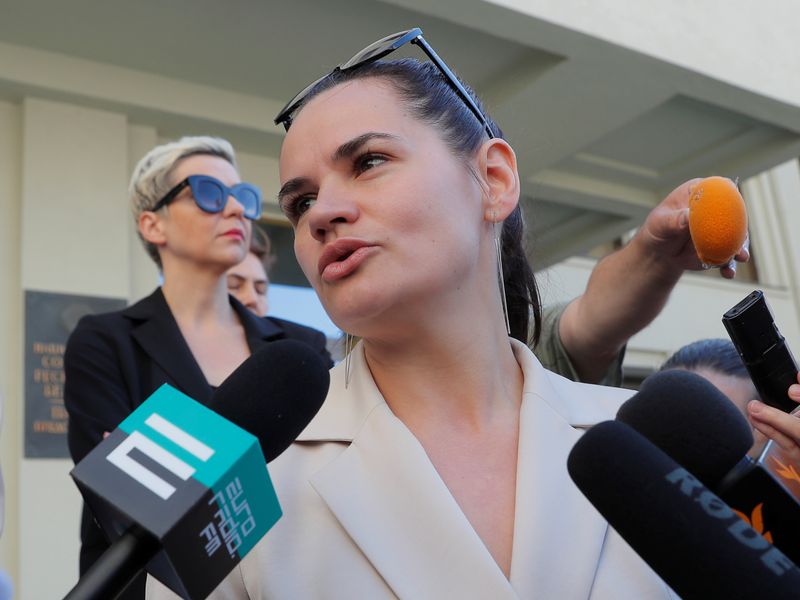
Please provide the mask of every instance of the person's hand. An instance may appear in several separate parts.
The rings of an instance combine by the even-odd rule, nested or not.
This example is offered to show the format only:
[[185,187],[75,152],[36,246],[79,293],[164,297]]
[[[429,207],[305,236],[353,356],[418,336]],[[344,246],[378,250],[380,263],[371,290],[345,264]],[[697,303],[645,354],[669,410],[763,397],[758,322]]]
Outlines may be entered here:
[[[800,465],[800,414],[796,409],[792,414],[788,414],[783,411],[767,405],[760,401],[754,400],[747,405],[748,417],[755,431],[772,440],[780,447],[783,455],[791,464]],[[800,385],[794,384],[788,388],[788,396],[796,402],[800,403]],[[800,383],[800,373],[797,379]]]
[[[663,267],[674,271],[695,270],[703,269],[691,239],[688,221],[689,210],[688,206],[692,187],[698,183],[701,179],[693,179],[685,182],[676,188],[650,212],[643,225],[636,235],[643,249],[653,258],[663,263]],[[735,276],[737,262],[746,262],[749,258],[749,236],[743,246],[731,261],[719,270],[722,277],[730,279]]]

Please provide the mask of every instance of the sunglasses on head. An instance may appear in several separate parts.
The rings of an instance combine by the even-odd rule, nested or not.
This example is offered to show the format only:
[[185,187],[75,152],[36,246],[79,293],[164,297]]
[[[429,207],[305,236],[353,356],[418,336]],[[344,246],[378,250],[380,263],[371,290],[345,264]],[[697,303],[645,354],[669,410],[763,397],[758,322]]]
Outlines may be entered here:
[[187,187],[191,188],[192,195],[198,207],[207,213],[220,213],[224,208],[229,196],[233,196],[244,208],[244,216],[254,220],[260,218],[262,197],[260,189],[254,185],[247,183],[240,183],[229,187],[214,177],[203,175],[192,175],[177,184],[153,207],[152,212],[158,211],[175,199],[180,192]]
[[278,114],[273,121],[277,125],[282,123],[287,131],[292,123],[293,114],[316,85],[334,72],[351,70],[380,59],[408,43],[419,46],[445,78],[454,91],[482,124],[490,139],[495,137],[492,131],[487,119],[474,100],[451,70],[424,39],[420,28],[414,28],[407,31],[399,32],[388,36],[371,44],[359,52],[350,59],[336,67],[328,74],[316,80],[293,97]]

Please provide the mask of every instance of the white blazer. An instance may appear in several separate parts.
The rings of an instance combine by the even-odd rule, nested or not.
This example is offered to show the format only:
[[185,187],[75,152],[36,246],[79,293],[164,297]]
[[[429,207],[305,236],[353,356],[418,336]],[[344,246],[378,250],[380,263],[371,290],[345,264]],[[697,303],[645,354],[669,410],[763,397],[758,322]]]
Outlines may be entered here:
[[[460,509],[416,438],[390,410],[371,377],[360,343],[353,352],[350,388],[344,389],[344,365],[339,365],[331,371],[331,387],[324,405],[295,443],[268,467],[285,514],[212,595],[212,599],[385,599],[515,599],[520,598],[613,600],[675,598],[674,594],[609,526],[574,485],[566,472],[566,459],[573,445],[587,426],[612,417],[631,391],[575,383],[544,369],[527,346],[512,339],[513,350],[525,376],[520,423],[513,550],[510,579],[506,578]],[[175,598],[167,589],[151,578],[148,583],[148,598]]]

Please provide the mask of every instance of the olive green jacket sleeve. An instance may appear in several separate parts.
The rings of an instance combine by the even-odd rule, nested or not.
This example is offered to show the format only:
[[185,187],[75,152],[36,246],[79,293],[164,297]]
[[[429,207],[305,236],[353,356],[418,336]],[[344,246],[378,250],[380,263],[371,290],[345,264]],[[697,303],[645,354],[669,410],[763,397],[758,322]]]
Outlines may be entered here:
[[[545,368],[577,382],[581,381],[573,363],[562,342],[559,332],[560,320],[568,303],[564,303],[544,308],[542,312],[542,327],[538,343],[533,349],[536,356]],[[622,383],[622,365],[626,348],[623,348],[609,367],[602,379],[598,384],[608,386],[620,387]]]

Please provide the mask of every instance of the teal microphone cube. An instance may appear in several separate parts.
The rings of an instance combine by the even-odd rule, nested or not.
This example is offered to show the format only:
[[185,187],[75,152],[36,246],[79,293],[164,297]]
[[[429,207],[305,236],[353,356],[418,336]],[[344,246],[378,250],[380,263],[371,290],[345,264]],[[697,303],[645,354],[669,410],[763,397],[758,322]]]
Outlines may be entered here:
[[264,457],[257,438],[165,383],[143,403],[73,469],[71,474],[98,521],[112,542],[133,525],[144,529],[160,543],[161,549],[147,565],[147,571],[184,598],[192,600],[206,598],[279,519],[282,512],[267,471]]

